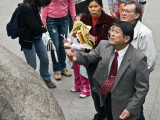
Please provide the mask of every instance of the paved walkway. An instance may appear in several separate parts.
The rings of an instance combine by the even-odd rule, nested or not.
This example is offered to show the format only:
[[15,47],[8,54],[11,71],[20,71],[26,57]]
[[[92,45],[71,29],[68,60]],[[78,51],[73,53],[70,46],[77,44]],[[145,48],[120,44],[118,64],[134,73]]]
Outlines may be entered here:
[[[157,59],[156,66],[155,70],[151,73],[150,78],[150,89],[145,102],[144,109],[146,120],[160,120],[160,107],[157,105],[160,104],[160,73],[159,75],[160,67],[160,39],[159,35],[160,31],[160,17],[159,13],[160,9],[159,4],[160,6],[160,1],[158,0],[147,0],[147,4],[145,8],[145,13],[143,17],[143,22],[152,30],[156,45],[157,51]],[[50,71],[52,75],[52,80],[57,83],[57,88],[52,90],[63,111],[66,118],[66,120],[92,120],[93,116],[95,112],[92,99],[93,98],[89,97],[82,99],[79,98],[79,93],[72,93],[70,92],[70,88],[72,88],[74,84],[74,76],[68,78],[63,76],[61,81],[55,81],[53,77],[52,66],[51,59],[50,61]],[[18,40],[13,40],[7,37],[6,32],[6,25],[10,18],[13,11],[18,3],[22,1],[23,0],[1,0],[0,3],[0,44],[4,46],[18,56],[24,60],[25,60],[23,53],[20,51],[20,47],[18,43]],[[104,8],[107,13],[109,13],[107,6],[107,0],[103,0],[104,2]],[[73,73],[73,70],[69,68],[71,66],[67,66],[69,70]]]

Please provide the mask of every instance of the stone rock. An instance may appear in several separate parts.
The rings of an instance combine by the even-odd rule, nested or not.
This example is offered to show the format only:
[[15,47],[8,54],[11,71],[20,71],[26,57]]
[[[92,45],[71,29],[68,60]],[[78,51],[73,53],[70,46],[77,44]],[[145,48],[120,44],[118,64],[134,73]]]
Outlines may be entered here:
[[27,63],[2,46],[0,44],[0,120],[65,120],[64,115],[61,109],[53,95],[53,91],[49,90],[42,79],[36,71],[30,67]]

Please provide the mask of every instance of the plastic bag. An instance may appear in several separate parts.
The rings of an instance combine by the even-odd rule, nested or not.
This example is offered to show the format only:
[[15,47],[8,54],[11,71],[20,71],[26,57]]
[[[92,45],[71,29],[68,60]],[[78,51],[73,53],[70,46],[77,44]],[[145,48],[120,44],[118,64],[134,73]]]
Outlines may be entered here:
[[56,53],[56,48],[53,43],[50,37],[48,32],[42,34],[42,39],[46,48],[47,48],[47,51],[52,51],[53,49],[55,57],[56,61],[57,62],[58,62],[57,51]]

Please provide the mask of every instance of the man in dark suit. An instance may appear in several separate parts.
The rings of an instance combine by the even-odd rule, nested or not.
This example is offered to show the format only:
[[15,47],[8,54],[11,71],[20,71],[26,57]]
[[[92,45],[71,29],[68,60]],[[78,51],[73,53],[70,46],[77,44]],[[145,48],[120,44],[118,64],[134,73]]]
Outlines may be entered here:
[[102,40],[96,48],[88,53],[80,52],[75,52],[74,50],[66,51],[66,53],[70,60],[78,64],[86,65],[89,64],[94,63],[98,61],[98,64],[93,76],[93,91],[99,95],[100,101],[101,106],[104,106],[106,110],[107,120],[118,120],[122,119],[133,120],[137,119],[139,116],[141,106],[144,100],[149,89],[149,72],[147,66],[147,57],[140,51],[134,48],[130,43],[132,40],[134,31],[133,27],[130,23],[122,21],[114,24],[110,31],[110,37],[109,41],[104,41]]

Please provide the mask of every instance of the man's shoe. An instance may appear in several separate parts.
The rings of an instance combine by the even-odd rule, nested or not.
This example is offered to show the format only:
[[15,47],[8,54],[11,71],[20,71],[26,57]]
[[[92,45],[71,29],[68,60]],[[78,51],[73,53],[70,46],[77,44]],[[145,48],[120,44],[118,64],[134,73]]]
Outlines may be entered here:
[[48,88],[56,88],[56,84],[54,82],[50,81],[45,81],[46,84]]
[[[100,113],[97,113],[94,115],[94,119],[93,120],[106,120],[107,119],[106,113],[104,112],[105,110],[102,112],[102,109],[98,109],[101,110],[99,111]],[[108,120],[113,120],[113,119],[108,119]],[[103,108],[104,109],[104,108]],[[101,111],[101,112],[100,111]]]
[[[107,120],[106,116],[105,118],[100,118],[102,119],[98,118],[94,118],[93,120]],[[113,120],[113,119],[112,118],[112,120]]]
[[55,79],[56,80],[61,80],[61,74],[59,73],[55,73],[55,77],[54,75]]
[[69,71],[68,73],[68,70],[63,70],[62,73],[62,75],[64,75],[68,77],[70,77],[72,75]]
[[102,119],[98,119],[94,118],[93,120],[106,120],[107,118]]

